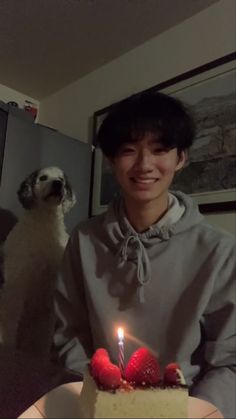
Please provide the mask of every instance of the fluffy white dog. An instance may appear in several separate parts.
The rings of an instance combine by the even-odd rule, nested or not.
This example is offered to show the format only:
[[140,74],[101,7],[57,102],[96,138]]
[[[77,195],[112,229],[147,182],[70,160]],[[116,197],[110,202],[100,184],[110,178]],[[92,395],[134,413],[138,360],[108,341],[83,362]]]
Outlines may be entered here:
[[40,356],[48,356],[51,341],[53,324],[52,296],[54,282],[68,238],[64,223],[64,215],[74,204],[76,200],[70,185],[64,173],[58,167],[49,167],[34,172],[22,183],[18,192],[18,197],[25,210],[22,217],[8,235],[3,248],[3,264],[4,284],[0,301],[0,342],[5,346],[14,350],[19,349],[33,353]]

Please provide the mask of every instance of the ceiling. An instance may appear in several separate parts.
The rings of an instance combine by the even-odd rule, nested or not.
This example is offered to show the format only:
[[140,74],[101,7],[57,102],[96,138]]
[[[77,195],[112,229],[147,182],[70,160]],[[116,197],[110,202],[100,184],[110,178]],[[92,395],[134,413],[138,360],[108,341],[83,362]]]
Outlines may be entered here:
[[220,0],[0,0],[0,83],[39,100],[51,94],[150,39]]

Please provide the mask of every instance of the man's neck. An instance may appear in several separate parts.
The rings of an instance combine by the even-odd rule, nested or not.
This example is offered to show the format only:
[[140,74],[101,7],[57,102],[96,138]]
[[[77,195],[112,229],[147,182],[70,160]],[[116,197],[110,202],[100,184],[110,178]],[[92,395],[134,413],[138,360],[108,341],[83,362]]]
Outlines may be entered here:
[[168,192],[164,196],[160,197],[157,201],[153,201],[137,205],[137,202],[131,200],[124,197],[125,209],[127,217],[130,223],[136,231],[140,233],[145,231],[152,225],[162,218],[168,209]]

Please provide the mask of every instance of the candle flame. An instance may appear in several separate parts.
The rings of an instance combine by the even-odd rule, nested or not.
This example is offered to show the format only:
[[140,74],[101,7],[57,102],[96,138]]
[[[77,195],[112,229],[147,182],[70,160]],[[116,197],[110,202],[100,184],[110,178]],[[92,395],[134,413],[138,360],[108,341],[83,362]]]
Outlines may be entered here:
[[119,340],[123,340],[124,338],[124,332],[123,328],[119,327],[117,331],[118,336]]

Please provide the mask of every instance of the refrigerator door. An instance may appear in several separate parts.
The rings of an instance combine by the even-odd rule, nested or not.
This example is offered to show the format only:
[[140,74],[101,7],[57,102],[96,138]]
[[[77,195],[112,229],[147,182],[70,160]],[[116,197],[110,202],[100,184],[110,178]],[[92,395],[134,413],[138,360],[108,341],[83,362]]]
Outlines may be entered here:
[[74,191],[77,199],[77,203],[65,217],[65,222],[69,233],[78,222],[88,218],[90,179],[92,149],[90,145],[63,135],[54,130],[15,116],[9,113],[7,129],[4,155],[0,191],[0,207],[11,212],[18,218],[23,210],[18,200],[17,191],[22,181],[32,172],[40,168],[51,166],[58,166],[66,173]]

